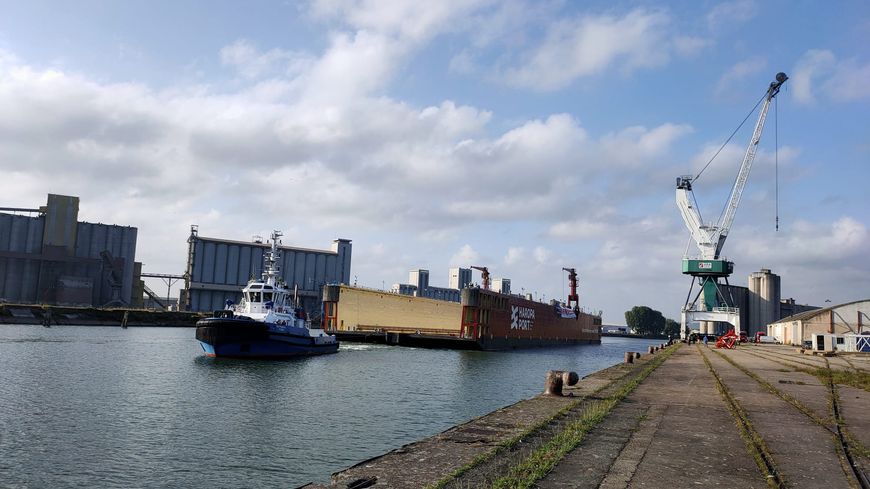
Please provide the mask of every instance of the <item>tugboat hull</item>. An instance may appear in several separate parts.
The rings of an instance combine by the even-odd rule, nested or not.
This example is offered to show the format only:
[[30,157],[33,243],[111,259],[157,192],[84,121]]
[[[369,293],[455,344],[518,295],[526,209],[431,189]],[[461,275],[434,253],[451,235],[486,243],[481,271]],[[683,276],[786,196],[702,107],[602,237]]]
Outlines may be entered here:
[[206,355],[210,357],[251,358],[266,358],[275,359],[335,353],[339,346],[338,341],[327,335],[312,337],[302,328],[285,327],[283,331],[274,331],[268,324],[244,318],[206,318],[197,322],[196,337]]

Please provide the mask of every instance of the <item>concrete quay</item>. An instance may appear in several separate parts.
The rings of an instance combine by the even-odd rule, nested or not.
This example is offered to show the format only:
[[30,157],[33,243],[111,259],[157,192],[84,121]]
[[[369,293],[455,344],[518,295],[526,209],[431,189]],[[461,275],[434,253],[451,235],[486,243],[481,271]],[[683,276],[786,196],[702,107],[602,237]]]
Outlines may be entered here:
[[539,488],[712,487],[754,488],[771,487],[868,488],[870,452],[870,355],[854,354],[820,358],[780,345],[742,345],[733,350],[718,350],[710,346],[679,344],[649,354],[644,351],[634,363],[617,365],[583,378],[576,386],[564,388],[565,397],[536,396],[333,474],[330,484],[303,486],[309,489],[379,487],[404,488],[535,487]]

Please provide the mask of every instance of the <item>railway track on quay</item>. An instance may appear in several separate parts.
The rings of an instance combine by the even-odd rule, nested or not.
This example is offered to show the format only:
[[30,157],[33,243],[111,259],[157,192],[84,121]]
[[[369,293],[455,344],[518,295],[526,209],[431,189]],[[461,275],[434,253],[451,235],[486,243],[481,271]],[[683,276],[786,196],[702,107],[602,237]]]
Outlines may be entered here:
[[[755,459],[759,468],[768,478],[768,485],[772,487],[803,487],[804,481],[793,480],[778,467],[777,455],[770,449],[767,438],[771,436],[755,428],[752,417],[762,418],[759,412],[751,413],[745,405],[754,402],[744,389],[744,396],[735,395],[733,391],[740,383],[740,379],[732,375],[730,380],[723,380],[720,372],[729,365],[753,381],[763,390],[777,397],[795,412],[825,431],[836,451],[845,480],[851,488],[870,489],[867,470],[870,453],[867,447],[849,427],[843,415],[839,384],[835,380],[834,372],[842,371],[844,366],[860,377],[868,372],[847,359],[840,357],[834,369],[827,357],[798,359],[791,355],[767,348],[752,346],[723,351],[704,348],[699,345],[698,350],[720,387],[720,391],[740,430],[749,451]],[[820,403],[819,389],[823,389],[825,404]],[[746,363],[752,363],[752,369]],[[866,386],[859,383],[866,391]]]
[[484,487],[553,489],[580,488],[621,489],[631,487],[849,488],[868,489],[867,468],[870,464],[870,373],[870,357],[809,357],[783,345],[741,346],[733,350],[678,344],[629,364],[617,365],[586,378],[567,392],[575,397],[536,396],[336,473],[328,486],[312,485],[305,487],[342,488],[359,483],[359,487],[456,488]]

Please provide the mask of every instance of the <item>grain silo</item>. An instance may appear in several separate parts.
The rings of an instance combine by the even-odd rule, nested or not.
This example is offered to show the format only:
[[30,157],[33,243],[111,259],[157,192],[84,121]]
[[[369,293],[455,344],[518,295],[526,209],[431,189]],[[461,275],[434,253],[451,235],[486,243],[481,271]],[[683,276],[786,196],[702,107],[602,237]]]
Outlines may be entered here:
[[[200,236],[197,226],[192,226],[188,241],[189,249],[185,279],[185,287],[180,296],[181,306],[192,311],[210,311],[224,308],[227,300],[238,302],[241,297],[241,291],[251,278],[259,277],[263,268],[263,254],[271,246],[260,238],[249,242]],[[301,305],[310,313],[316,314],[320,310],[322,289],[325,284],[348,284],[350,275],[351,255],[351,241],[347,239],[335,239],[330,250],[321,250],[278,245],[282,255],[279,264],[282,277],[290,289],[296,289]]]
[[133,300],[133,283],[139,279],[134,276],[137,229],[132,227],[78,221],[79,197],[49,194],[46,205],[38,208],[0,208],[7,213],[0,213],[0,299],[11,302],[93,306],[130,305]]
[[745,329],[751,334],[760,331],[767,332],[767,325],[779,320],[780,316],[781,286],[780,276],[772,273],[770,269],[762,269],[758,272],[753,272],[749,278],[749,323]]

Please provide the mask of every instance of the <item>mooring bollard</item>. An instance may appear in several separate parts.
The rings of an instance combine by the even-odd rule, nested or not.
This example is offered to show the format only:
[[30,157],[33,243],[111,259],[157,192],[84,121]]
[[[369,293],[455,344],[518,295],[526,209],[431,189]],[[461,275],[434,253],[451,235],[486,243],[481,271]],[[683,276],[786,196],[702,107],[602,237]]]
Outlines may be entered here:
[[579,376],[576,372],[572,371],[562,372],[562,377],[563,385],[574,386],[579,382]]
[[624,363],[626,364],[630,364],[634,363],[634,352],[625,352],[624,359]]
[[640,359],[641,357],[641,353],[639,352],[634,352],[634,356],[635,360]]
[[655,347],[651,345],[651,346],[648,347],[648,352],[649,354],[653,354],[655,350]]
[[558,396],[562,396],[563,385],[567,385],[571,386],[576,384],[579,380],[579,375],[575,372],[571,371],[549,370],[546,375],[545,388],[544,395]]

